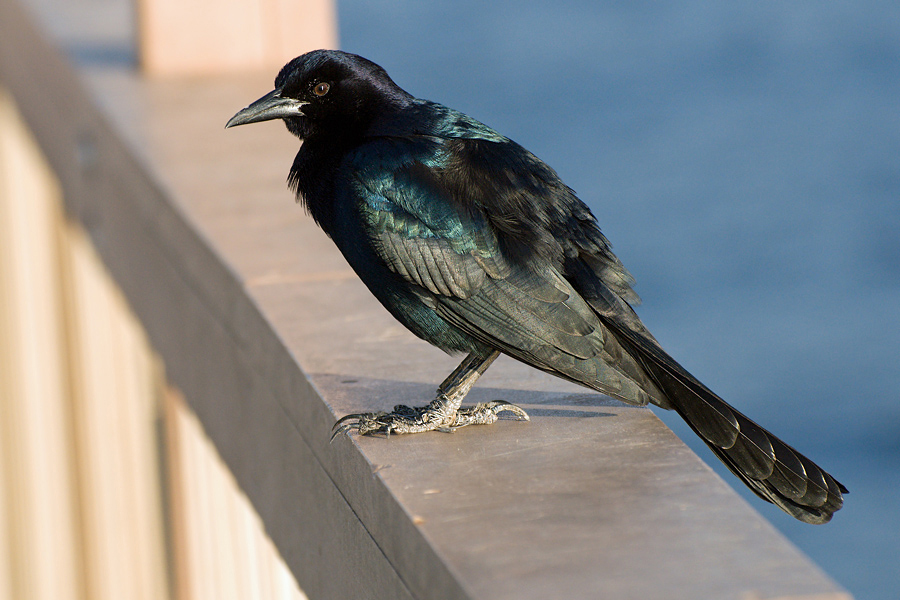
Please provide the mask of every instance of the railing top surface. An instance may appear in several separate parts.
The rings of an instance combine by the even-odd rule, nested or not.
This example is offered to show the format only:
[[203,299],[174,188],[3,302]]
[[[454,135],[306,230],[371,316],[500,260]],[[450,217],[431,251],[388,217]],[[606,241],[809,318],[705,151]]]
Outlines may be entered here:
[[[647,597],[690,598],[847,597],[679,441],[649,410],[625,406],[505,359],[497,362],[470,395],[469,402],[503,398],[527,408],[534,420],[411,437],[328,440],[335,415],[428,401],[438,383],[458,362],[412,337],[378,305],[287,191],[284,181],[298,142],[276,123],[224,131],[227,117],[269,89],[273,74],[162,79],[142,77],[119,64],[93,64],[72,69],[29,33],[13,0],[0,0],[0,82],[12,89],[63,182],[71,215],[84,221],[105,260],[144,323],[175,384],[182,388],[303,587],[313,595],[370,590],[372,597]],[[309,565],[315,555],[346,557],[345,565]],[[65,0],[90,12],[97,3]],[[68,25],[55,22],[56,36]],[[356,581],[333,583],[341,575]]]

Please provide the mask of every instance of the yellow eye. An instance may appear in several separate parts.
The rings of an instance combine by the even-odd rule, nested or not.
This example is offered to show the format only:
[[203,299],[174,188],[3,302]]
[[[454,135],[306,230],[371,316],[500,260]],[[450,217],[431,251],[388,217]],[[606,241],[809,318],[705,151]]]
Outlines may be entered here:
[[322,82],[315,85],[314,92],[317,96],[321,97],[325,95],[329,92],[330,88],[330,84],[326,82]]

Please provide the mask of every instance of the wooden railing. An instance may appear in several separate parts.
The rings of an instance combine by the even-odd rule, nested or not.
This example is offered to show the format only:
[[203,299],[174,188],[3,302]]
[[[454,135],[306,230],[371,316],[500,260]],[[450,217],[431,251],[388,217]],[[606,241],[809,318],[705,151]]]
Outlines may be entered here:
[[264,531],[263,525],[177,391],[166,385],[162,364],[80,223],[65,217],[61,187],[19,115],[15,102],[0,81],[0,600],[200,599],[303,598],[302,593]]
[[[328,438],[336,415],[426,400],[456,362],[407,334],[367,293],[332,246],[292,199],[283,183],[297,142],[276,125],[223,131],[228,116],[270,87],[273,71],[194,77],[144,76],[116,61],[72,65],[51,45],[17,1],[0,0],[1,214],[0,262],[2,410],[0,536],[0,598],[248,597],[281,591],[313,598],[849,598],[716,476],[647,409],[624,406],[501,358],[472,393],[471,402],[501,397],[527,407],[532,423],[503,422],[491,428],[390,439]],[[91,37],[76,23],[39,17],[64,47],[67,34]],[[38,190],[20,161],[27,155],[42,173],[33,180],[58,182]],[[102,4],[70,0],[64,10],[97,10]],[[39,223],[21,219],[21,210],[42,212]],[[35,257],[24,259],[19,248],[33,246]],[[39,276],[39,287],[20,283]]]

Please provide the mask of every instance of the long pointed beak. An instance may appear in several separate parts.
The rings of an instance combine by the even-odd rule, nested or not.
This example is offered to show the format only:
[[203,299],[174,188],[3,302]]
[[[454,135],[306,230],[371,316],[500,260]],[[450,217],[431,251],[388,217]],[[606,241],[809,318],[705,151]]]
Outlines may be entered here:
[[303,116],[301,109],[307,102],[288,97],[281,97],[281,89],[275,89],[237,113],[226,123],[226,128],[247,124],[288,117]]

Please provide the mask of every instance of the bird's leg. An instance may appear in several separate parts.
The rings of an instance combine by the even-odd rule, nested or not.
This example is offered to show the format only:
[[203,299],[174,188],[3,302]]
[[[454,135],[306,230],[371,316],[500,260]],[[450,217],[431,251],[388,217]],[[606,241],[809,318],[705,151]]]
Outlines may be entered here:
[[528,415],[518,406],[499,400],[461,409],[461,402],[475,383],[499,355],[495,350],[486,356],[473,351],[462,362],[438,387],[436,399],[424,407],[395,406],[393,412],[363,413],[346,415],[335,423],[332,439],[341,433],[355,429],[362,435],[383,433],[388,436],[392,434],[415,433],[435,430],[449,432],[461,427],[476,424],[490,424],[496,421],[500,412],[509,411],[521,420],[529,420]]
[[495,351],[486,357],[482,357],[475,353],[470,354],[441,384],[438,389],[438,396],[429,406],[444,402],[449,406],[453,407],[455,414],[448,427],[437,428],[443,431],[449,431],[469,425],[478,424],[493,424],[497,419],[500,412],[507,411],[512,413],[520,420],[529,420],[527,413],[519,407],[505,401],[501,400],[478,404],[472,407],[461,408],[461,402],[475,383],[499,355],[499,351]]

